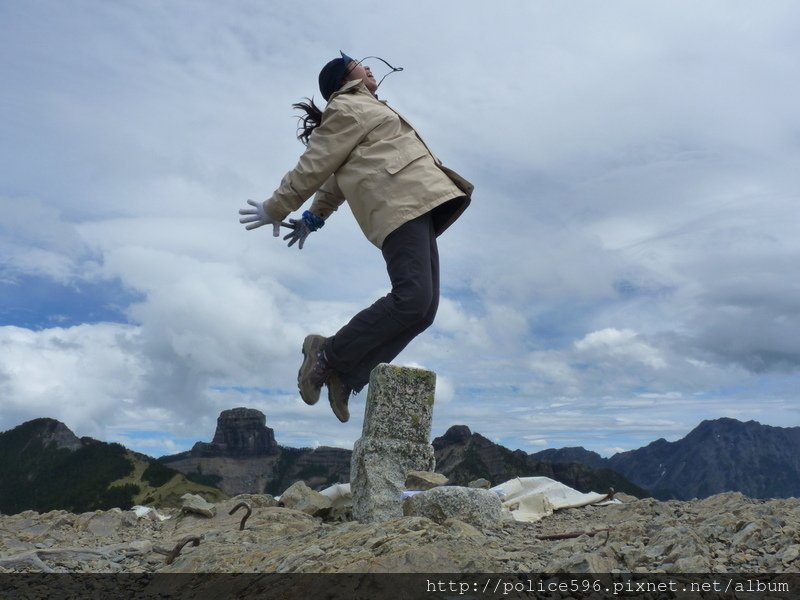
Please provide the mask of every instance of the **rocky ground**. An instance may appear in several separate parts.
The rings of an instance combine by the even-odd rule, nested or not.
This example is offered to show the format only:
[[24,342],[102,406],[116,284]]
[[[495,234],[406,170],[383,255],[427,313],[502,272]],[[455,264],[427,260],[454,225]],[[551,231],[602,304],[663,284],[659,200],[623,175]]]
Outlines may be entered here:
[[[262,573],[320,572],[515,573],[559,572],[704,573],[800,572],[800,499],[753,500],[736,493],[726,493],[702,500],[664,502],[626,497],[621,504],[559,511],[534,524],[509,521],[482,530],[452,519],[440,524],[421,517],[405,517],[379,524],[363,524],[351,521],[326,521],[296,510],[276,506],[271,496],[240,496],[216,505],[216,516],[210,518],[171,510],[167,520],[159,520],[153,512],[139,518],[135,512],[115,510],[76,514],[61,511],[0,516],[0,573],[62,572],[73,573],[257,572]],[[252,514],[240,531],[244,508],[229,516],[229,510],[244,500],[252,506]],[[188,543],[173,561],[167,554],[189,535],[198,538],[198,546]]]

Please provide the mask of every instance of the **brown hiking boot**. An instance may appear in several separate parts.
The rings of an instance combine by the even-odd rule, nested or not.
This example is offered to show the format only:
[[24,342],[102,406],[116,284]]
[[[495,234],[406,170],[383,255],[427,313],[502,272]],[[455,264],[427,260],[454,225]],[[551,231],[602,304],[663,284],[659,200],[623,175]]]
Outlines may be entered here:
[[343,382],[339,373],[333,370],[327,382],[329,402],[334,413],[337,418],[344,423],[348,421],[350,416],[348,406],[348,401],[353,389]]
[[312,405],[318,401],[322,387],[328,380],[333,370],[328,366],[323,347],[327,338],[320,335],[309,335],[304,340],[302,350],[304,357],[303,362],[298,372],[298,386],[301,396],[305,403]]

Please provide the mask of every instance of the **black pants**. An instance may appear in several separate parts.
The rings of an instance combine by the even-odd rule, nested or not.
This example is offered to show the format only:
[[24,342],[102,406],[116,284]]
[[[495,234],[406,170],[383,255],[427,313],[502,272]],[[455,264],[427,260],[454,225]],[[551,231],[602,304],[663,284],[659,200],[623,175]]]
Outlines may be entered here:
[[359,391],[368,383],[371,370],[380,363],[390,362],[417,336],[433,323],[439,305],[439,261],[433,217],[430,212],[403,224],[385,239],[382,249],[392,287],[391,292],[357,314],[327,342],[325,350],[330,366],[340,372],[343,381],[355,391]]

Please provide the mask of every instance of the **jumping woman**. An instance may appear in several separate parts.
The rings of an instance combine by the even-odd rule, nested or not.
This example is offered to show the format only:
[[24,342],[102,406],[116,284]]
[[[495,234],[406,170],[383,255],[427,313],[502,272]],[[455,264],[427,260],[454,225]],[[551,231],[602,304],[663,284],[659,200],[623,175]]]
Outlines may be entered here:
[[[365,235],[383,253],[392,291],[355,316],[333,336],[308,335],[302,344],[303,361],[297,376],[301,398],[311,406],[318,401],[322,387],[326,385],[333,412],[342,423],[349,419],[348,398],[368,384],[371,370],[380,363],[390,363],[414,338],[432,324],[439,304],[439,261],[436,238],[460,216],[470,202],[473,185],[441,164],[409,122],[376,95],[378,85],[369,68],[341,53],[341,57],[329,61],[319,73],[319,89],[327,104],[322,112],[312,101],[293,105],[305,112],[298,138],[307,146],[295,167],[284,176],[278,189],[263,203],[247,200],[250,207],[239,210],[247,230],[271,224],[276,238],[282,225],[293,230],[284,238],[301,249],[309,233],[317,230],[345,200]],[[297,219],[281,223],[291,213],[299,208],[313,195],[312,206]]]

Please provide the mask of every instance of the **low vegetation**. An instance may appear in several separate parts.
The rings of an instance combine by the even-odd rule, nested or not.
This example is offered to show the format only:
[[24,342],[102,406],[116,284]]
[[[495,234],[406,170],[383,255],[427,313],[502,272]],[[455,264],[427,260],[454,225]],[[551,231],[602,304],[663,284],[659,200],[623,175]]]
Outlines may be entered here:
[[43,513],[54,510],[65,510],[76,513],[115,508],[128,509],[137,504],[152,504],[158,506],[180,506],[180,496],[188,492],[202,495],[210,501],[220,501],[227,496],[217,488],[191,482],[180,473],[161,464],[149,457],[129,451],[120,444],[101,442],[87,437],[81,438],[79,447],[72,449],[63,448],[41,436],[42,422],[31,421],[0,435],[0,513],[13,514],[27,510]]

